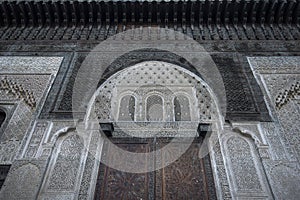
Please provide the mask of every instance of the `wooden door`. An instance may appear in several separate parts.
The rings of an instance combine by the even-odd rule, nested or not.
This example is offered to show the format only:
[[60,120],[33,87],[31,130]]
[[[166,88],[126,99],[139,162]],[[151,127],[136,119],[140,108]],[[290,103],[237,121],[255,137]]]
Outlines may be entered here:
[[[202,159],[198,158],[199,146],[202,141],[198,139],[193,142],[185,153],[181,157],[171,164],[164,168],[153,172],[143,173],[127,173],[113,169],[103,164],[100,165],[99,170],[95,193],[95,200],[112,200],[116,199],[141,200],[164,199],[162,200],[180,199],[197,200],[216,199],[215,190],[209,157],[208,156]],[[112,139],[113,143],[128,151],[143,153],[149,152],[161,148],[168,143],[170,139],[166,138],[154,139],[135,139],[130,138],[126,139]],[[113,152],[109,152],[110,146],[104,144],[103,153],[111,159],[121,159]],[[172,153],[162,151],[161,154]],[[177,151],[175,147],[173,151]],[[156,155],[159,156],[166,156],[164,155]]]

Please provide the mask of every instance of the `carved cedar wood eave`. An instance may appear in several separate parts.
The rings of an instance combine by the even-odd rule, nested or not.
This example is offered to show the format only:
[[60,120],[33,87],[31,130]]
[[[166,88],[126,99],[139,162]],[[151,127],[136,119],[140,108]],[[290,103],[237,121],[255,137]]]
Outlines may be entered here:
[[0,1],[0,40],[103,40],[112,35],[133,28],[137,28],[151,26],[160,26],[173,29],[184,33],[192,37],[196,40],[299,40],[299,30],[300,2],[291,0],[287,1],[282,0],[276,1],[259,0],[239,1],[171,1],[169,2],[159,1],[148,2],[130,1],[32,1]]

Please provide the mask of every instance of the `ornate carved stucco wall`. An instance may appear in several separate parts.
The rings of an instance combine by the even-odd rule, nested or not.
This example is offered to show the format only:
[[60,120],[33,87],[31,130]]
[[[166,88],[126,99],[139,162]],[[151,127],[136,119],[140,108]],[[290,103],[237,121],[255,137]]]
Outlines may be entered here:
[[[2,57],[0,61],[1,69],[1,106],[8,111],[8,119],[3,129],[1,144],[1,150],[7,153],[1,155],[1,164],[13,164],[4,186],[0,193],[0,198],[9,199],[31,199],[35,198],[42,199],[89,199],[93,196],[99,164],[98,160],[101,153],[102,140],[98,133],[91,131],[87,134],[82,134],[79,127],[75,130],[74,120],[68,119],[41,119],[37,118],[63,59],[59,57]],[[254,74],[265,96],[268,107],[273,118],[274,122],[246,121],[235,121],[225,125],[224,131],[217,134],[216,142],[211,144],[211,157],[215,183],[219,199],[295,199],[299,196],[297,188],[299,169],[299,112],[299,85],[300,73],[299,69],[300,57],[250,57],[248,59]],[[27,187],[15,187],[17,183]],[[8,146],[13,147],[11,151],[7,150]],[[71,150],[77,154],[70,154]],[[60,179],[67,176],[65,180]]]
[[[192,60],[197,60],[199,52],[204,50],[209,52],[221,73],[226,91],[227,105],[219,105],[223,107],[227,106],[226,117],[232,124],[225,123],[224,133],[219,132],[211,147],[211,156],[216,188],[219,199],[295,199],[299,198],[299,98],[299,57],[283,57],[287,55],[300,56],[299,33],[299,0],[284,1],[251,0],[239,1],[207,1],[159,2],[133,2],[73,1],[32,1],[28,0],[14,1],[0,1],[0,55],[5,57],[0,57],[0,108],[6,112],[6,119],[0,130],[0,164],[12,164],[6,181],[0,192],[0,199],[92,199],[99,166],[98,159],[101,153],[101,138],[97,131],[83,135],[80,131],[81,127],[75,131],[72,109],[72,93],[75,80],[83,61],[95,46],[111,37],[115,38],[108,47],[99,53],[99,64],[105,63],[100,57],[114,60],[110,66],[105,66],[109,76],[123,69],[146,60],[159,60],[175,64],[193,72],[193,67],[184,56],[191,56]],[[145,44],[137,45],[129,43],[124,48],[133,50],[123,55],[118,49],[125,44],[117,40],[116,34],[132,29],[131,40],[136,41],[146,40]],[[60,162],[60,158],[70,159],[68,152],[77,149],[74,162]],[[204,46],[201,50],[195,47],[189,52],[184,48],[198,43]],[[162,51],[167,46],[186,55]],[[151,38],[158,38],[162,49],[157,49]],[[61,182],[62,176],[68,177],[66,184]],[[172,45],[172,40],[181,40],[177,45]],[[83,143],[86,147],[82,152],[78,149]],[[187,44],[187,38],[193,38],[193,43]],[[267,56],[249,58],[247,63],[246,56]],[[98,78],[90,82],[96,86]],[[273,123],[270,119],[268,109],[273,117]],[[257,81],[264,92],[264,96],[257,84]],[[268,110],[262,98],[266,99]],[[253,76],[249,62],[257,80]],[[177,34],[171,34],[176,29]],[[200,108],[205,110],[205,104]],[[60,187],[53,187],[57,183]],[[276,55],[282,57],[269,57]],[[77,165],[80,158],[81,164]],[[70,168],[70,172],[65,169]]]
[[299,121],[300,113],[299,100],[300,64],[300,57],[296,56],[294,57],[249,57],[248,60],[252,68],[254,74],[264,93],[265,99],[267,101],[269,110],[273,118],[274,122],[267,122],[261,123],[261,130],[263,137],[262,139],[269,145],[269,149],[270,157],[267,159],[263,159],[263,162],[275,199],[297,199],[300,195],[299,190],[300,174],[299,165],[300,153],[299,144],[300,140],[299,136],[300,130],[300,125]]
[[[48,129],[48,123],[36,123],[37,116],[40,112],[49,91],[58,71],[63,58],[61,57],[21,57],[11,56],[9,57],[0,57],[0,105],[7,113],[7,118],[4,125],[1,130],[0,159],[0,164],[13,164],[6,181],[0,194],[0,199],[31,199],[35,197],[42,175],[41,167],[45,164],[35,160],[31,161],[20,160],[23,158],[34,158],[38,150],[41,138],[45,137],[43,130]],[[36,128],[32,133],[32,126],[34,123]]]
[[[9,164],[13,161],[25,134],[28,129],[40,111],[41,108],[53,82],[63,57],[0,57],[0,77],[1,81],[0,88],[0,99],[1,103],[0,105],[5,107],[10,118],[6,120],[8,124],[6,125],[5,130],[2,130],[1,141],[0,160],[1,164]],[[32,149],[28,149],[28,151],[33,151]]]

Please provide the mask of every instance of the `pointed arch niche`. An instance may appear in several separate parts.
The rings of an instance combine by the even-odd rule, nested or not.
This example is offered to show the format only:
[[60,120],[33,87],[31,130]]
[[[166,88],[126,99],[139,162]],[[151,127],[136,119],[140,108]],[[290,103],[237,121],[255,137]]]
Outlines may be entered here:
[[[87,125],[92,122],[107,124],[113,124],[112,139],[118,146],[125,150],[132,151],[136,150],[140,153],[151,152],[156,148],[160,148],[167,144],[158,139],[163,138],[199,136],[198,127],[200,123],[209,124],[216,128],[221,128],[222,124],[222,118],[218,103],[214,94],[208,85],[200,77],[189,71],[177,65],[160,61],[145,61],[126,68],[117,72],[111,76],[97,89],[88,105],[88,107],[84,121]],[[150,191],[147,184],[152,184],[153,179],[151,173],[147,173],[135,175],[136,179],[130,175],[100,164],[98,174],[94,173],[97,178],[97,183],[93,186],[91,198],[98,199],[107,199],[112,198],[111,194],[121,194],[131,199],[137,198],[134,191],[128,193],[129,189],[118,184],[124,183],[114,179],[116,173],[119,177],[137,181],[135,184],[141,192],[139,198],[149,199],[149,195],[156,194],[158,199],[163,199],[158,191]],[[215,169],[210,165],[211,157],[207,155],[204,159],[198,157],[199,143],[192,143],[191,147],[188,152],[182,160],[174,163],[174,169],[181,170],[184,177],[186,173],[194,173],[190,176],[200,177],[197,184],[190,188],[182,185],[182,189],[191,190],[186,192],[186,194],[212,199],[215,199],[216,192],[215,185],[219,182],[215,182],[212,174],[216,174]],[[163,194],[171,195],[173,181],[178,184],[178,180],[175,180],[173,176],[175,172],[171,168],[167,168],[161,174],[154,172],[158,178],[155,181],[158,188],[164,188]],[[99,157],[103,156],[107,158],[115,159],[119,160],[119,155],[110,155],[110,144],[106,145],[104,141],[102,149],[102,153]],[[156,147],[153,147],[153,141],[154,135],[157,140]],[[197,142],[202,142],[202,138],[196,137]],[[195,166],[187,164],[193,161],[196,163]],[[186,198],[179,195],[185,193],[178,193],[178,198]],[[106,187],[106,184],[112,184],[112,187]],[[201,185],[205,182],[206,189]],[[163,180],[168,180],[165,186]],[[143,142],[136,138],[143,138]],[[186,166],[180,165],[186,162]],[[125,188],[123,191],[119,188]]]
[[84,141],[83,137],[79,135],[75,129],[64,128],[62,131],[58,131],[53,137],[53,150],[50,157],[49,164],[47,168],[47,172],[45,176],[43,181],[42,186],[39,192],[39,198],[44,199],[51,199],[62,198],[71,199],[78,195],[78,188],[82,171],[84,151]]

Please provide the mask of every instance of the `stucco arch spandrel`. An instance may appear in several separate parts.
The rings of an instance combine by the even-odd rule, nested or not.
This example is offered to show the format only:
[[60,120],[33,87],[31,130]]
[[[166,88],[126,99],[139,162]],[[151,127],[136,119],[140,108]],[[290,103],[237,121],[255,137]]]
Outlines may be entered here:
[[[219,71],[211,57],[199,43],[181,33],[170,30],[159,29],[161,31],[168,31],[169,34],[179,35],[178,40],[172,40],[162,37],[157,37],[158,31],[152,27],[151,38],[149,41],[148,33],[142,33],[146,35],[142,39],[137,41],[133,40],[125,40],[131,37],[123,37],[127,34],[132,34],[132,30],[126,31],[121,34],[116,35],[112,38],[109,38],[98,45],[91,51],[83,62],[77,74],[73,89],[72,104],[74,118],[82,118],[82,116],[76,114],[80,112],[83,113],[90,99],[96,90],[99,82],[104,74],[108,74],[108,70],[112,73],[122,69],[122,66],[112,65],[119,58],[125,55],[125,60],[138,60],[142,62],[142,58],[138,59],[135,57],[129,57],[129,52],[141,51],[142,54],[147,48],[146,55],[153,55],[151,59],[153,60],[164,53],[164,58],[171,57],[174,55],[178,56],[181,63],[176,63],[180,66],[185,67],[187,63],[195,68],[186,69],[194,73],[197,72],[198,76],[200,75],[207,84],[210,85],[216,95],[218,103],[221,107],[221,109],[224,117],[226,106],[226,98],[224,85]],[[151,49],[155,49],[155,52],[151,52]],[[131,67],[127,65],[126,67]]]

